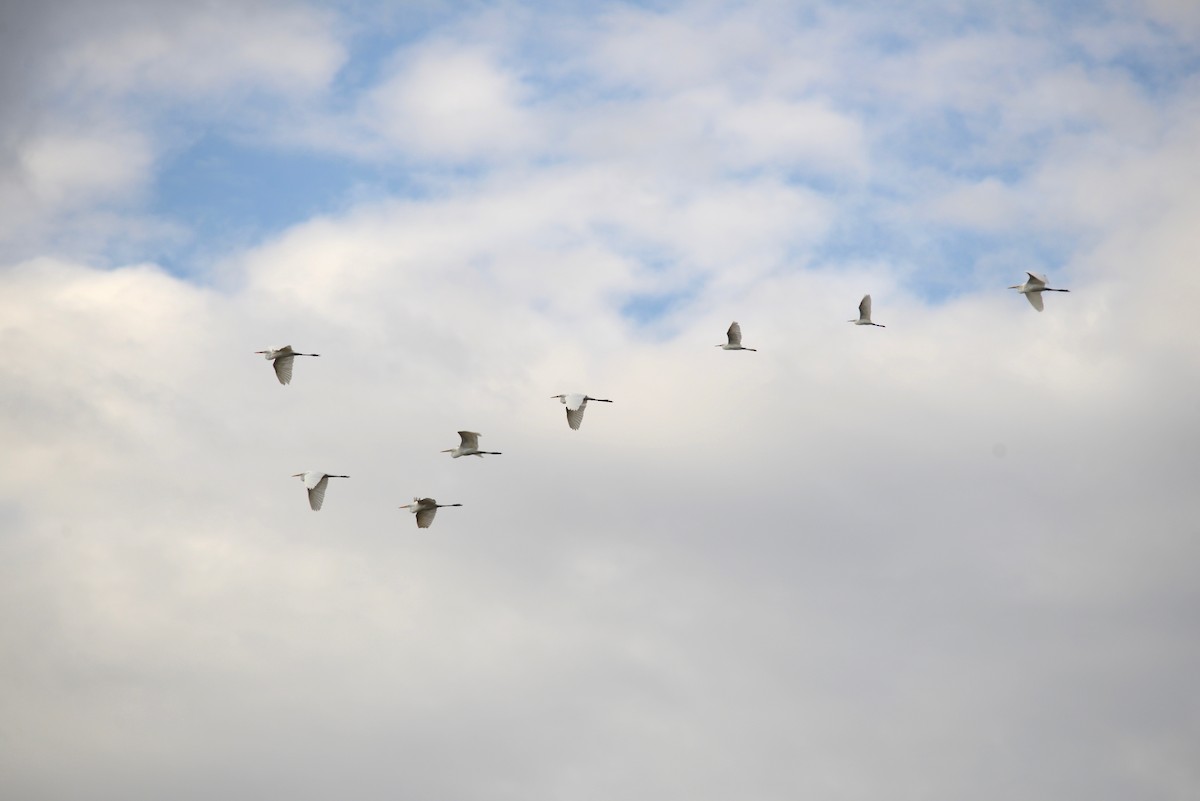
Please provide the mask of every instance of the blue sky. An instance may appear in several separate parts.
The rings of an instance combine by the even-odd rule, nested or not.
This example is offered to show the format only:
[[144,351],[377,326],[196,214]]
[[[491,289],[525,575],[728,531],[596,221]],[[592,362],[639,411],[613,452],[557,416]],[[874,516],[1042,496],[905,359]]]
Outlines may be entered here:
[[[21,0],[0,10],[0,514],[0,797],[209,798],[687,799],[1190,801],[1200,795],[1200,715],[1189,698],[1200,663],[1195,399],[1200,363],[1189,326],[1200,248],[1200,7],[1189,0],[1113,0],[1096,3],[952,2],[374,3]],[[286,343],[307,354],[286,387],[256,351]],[[293,474],[307,469],[343,475],[314,514]],[[416,495],[459,504],[422,532],[401,507]],[[1058,287],[1041,313],[1008,288],[1041,271]],[[554,395],[575,391],[604,398],[572,432]],[[480,431],[488,459],[449,459],[459,430]],[[717,350],[734,319],[754,353]],[[848,325],[865,293],[882,328]]]

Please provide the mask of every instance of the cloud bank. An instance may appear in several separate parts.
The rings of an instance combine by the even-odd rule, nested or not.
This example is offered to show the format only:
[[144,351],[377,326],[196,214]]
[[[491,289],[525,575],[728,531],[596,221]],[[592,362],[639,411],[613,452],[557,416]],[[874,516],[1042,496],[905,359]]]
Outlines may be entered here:
[[[472,7],[215,3],[187,9],[117,2],[13,6],[7,15],[4,70],[0,249],[0,524],[0,790],[9,798],[413,797],[493,798],[1192,799],[1200,721],[1190,690],[1198,665],[1195,399],[1200,363],[1186,327],[1198,234],[1196,17],[1186,4],[936,6],[915,14],[876,4],[608,4],[586,11],[507,3]],[[214,181],[204,137],[224,142],[227,172],[270,187],[281,208],[312,187],[298,176],[335,165],[317,212],[243,220],[237,184],[204,186],[206,222],[173,211],[202,188],[162,183],[171,168]],[[1009,289],[1030,268],[1071,289],[1037,313]],[[284,388],[254,351],[283,343],[311,353]],[[315,515],[293,473],[310,469],[344,474]],[[553,394],[576,391],[608,398],[572,433]],[[401,506],[415,495],[462,503],[421,532]],[[478,430],[498,458],[449,460],[458,429]],[[867,291],[883,330],[847,325]],[[734,318],[755,354],[716,350]]]

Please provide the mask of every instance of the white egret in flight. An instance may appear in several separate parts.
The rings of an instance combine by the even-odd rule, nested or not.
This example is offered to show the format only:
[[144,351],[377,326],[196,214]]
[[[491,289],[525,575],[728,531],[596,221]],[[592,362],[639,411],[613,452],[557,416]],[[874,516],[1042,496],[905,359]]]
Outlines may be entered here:
[[871,306],[872,304],[871,297],[868,293],[862,299],[859,305],[859,319],[848,321],[860,325],[870,325],[878,327],[887,327],[883,325],[871,322]]
[[292,475],[292,477],[299,477],[307,488],[308,498],[311,510],[316,511],[321,509],[325,494],[328,478],[348,478],[349,476],[328,474],[318,471],[308,471]]
[[295,353],[289,344],[281,347],[255,352],[264,355],[265,359],[272,361],[276,375],[280,383],[286,385],[291,382],[293,367],[293,360],[295,356],[307,356],[318,357],[320,354]]
[[727,350],[738,350],[757,351],[753,348],[743,347],[741,343],[742,335],[740,324],[736,321],[732,323],[727,331],[727,342],[715,346]]
[[458,431],[461,441],[460,446],[452,449],[447,449],[440,452],[450,453],[453,458],[472,455],[481,457],[484,455],[501,455],[501,452],[488,452],[479,450],[478,440],[480,436],[479,432],[462,431]]
[[438,504],[433,498],[418,498],[414,497],[413,502],[398,508],[406,508],[416,515],[416,521],[418,528],[428,528],[433,521],[438,508],[449,507],[462,507],[461,503],[447,504]]
[[1071,290],[1046,287],[1047,280],[1045,276],[1032,273],[1027,271],[1028,278],[1024,284],[1007,287],[1015,289],[1026,297],[1030,304],[1039,312],[1043,311],[1043,299],[1041,293],[1048,291],[1067,292]]
[[581,393],[570,393],[551,396],[560,400],[566,407],[566,416],[571,429],[579,430],[588,401],[612,403],[609,399],[592,398]]

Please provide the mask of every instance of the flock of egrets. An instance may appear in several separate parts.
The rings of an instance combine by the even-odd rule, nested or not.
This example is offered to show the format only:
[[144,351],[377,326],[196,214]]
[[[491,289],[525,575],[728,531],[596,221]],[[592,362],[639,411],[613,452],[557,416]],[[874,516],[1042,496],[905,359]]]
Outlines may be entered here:
[[[320,354],[295,352],[290,345],[256,352],[272,362],[277,379],[284,386],[292,380],[294,358],[298,356],[316,357]],[[568,425],[573,431],[580,428],[588,402],[612,403],[610,399],[594,398],[582,393],[567,393],[551,396],[565,404]],[[317,471],[306,471],[292,475],[301,479],[307,491],[310,508],[314,511],[321,510],[329,478],[349,478]],[[1042,293],[1047,291],[1066,292],[1070,290],[1048,287],[1044,276],[1027,271],[1027,280],[1022,284],[1008,287],[1024,295],[1032,306],[1040,313],[1044,307]],[[432,524],[438,508],[463,506],[459,503],[439,504],[435,499],[414,497],[412,503],[398,507],[414,513],[418,528],[427,528]],[[450,454],[452,458],[467,456],[501,455],[501,453],[479,450],[479,432],[459,431],[460,443],[458,447],[441,451]],[[725,350],[757,351],[742,345],[742,332],[740,324],[734,320],[726,332],[726,342],[715,345]],[[872,305],[870,294],[863,296],[858,308],[860,317],[847,321],[858,325],[885,327],[871,320]]]

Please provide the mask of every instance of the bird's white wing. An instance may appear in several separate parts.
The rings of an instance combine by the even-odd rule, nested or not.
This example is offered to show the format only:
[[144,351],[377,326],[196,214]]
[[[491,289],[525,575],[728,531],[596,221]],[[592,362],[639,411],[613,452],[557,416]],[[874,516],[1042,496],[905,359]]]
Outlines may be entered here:
[[1027,283],[1032,286],[1045,286],[1047,282],[1047,278],[1043,275],[1026,271],[1029,277]]
[[420,509],[416,514],[416,520],[418,528],[428,528],[433,521],[437,511],[436,505]]
[[[308,496],[311,509],[315,511],[320,510],[323,503],[328,480],[328,475],[322,475],[315,485],[308,488]],[[306,479],[306,485],[309,480]]]
[[581,424],[586,406],[581,404],[576,408],[567,407],[566,414],[570,428],[574,430],[578,430]]
[[1038,312],[1042,312],[1044,308],[1043,302],[1042,293],[1038,292],[1029,292],[1024,294],[1029,302]]
[[868,293],[863,298],[859,305],[860,319],[869,320],[871,316],[871,308],[872,304],[871,297]]
[[468,449],[478,449],[478,441],[479,433],[467,431],[458,431],[461,441],[461,447]]
[[276,358],[273,362],[273,366],[278,379],[280,383],[285,385],[289,384],[292,378],[294,357],[293,355],[285,355]]
[[727,332],[727,337],[729,345],[735,345],[740,346],[742,337],[742,331],[739,323],[735,321],[732,323]]

